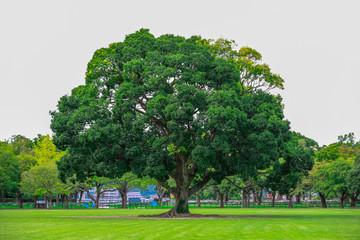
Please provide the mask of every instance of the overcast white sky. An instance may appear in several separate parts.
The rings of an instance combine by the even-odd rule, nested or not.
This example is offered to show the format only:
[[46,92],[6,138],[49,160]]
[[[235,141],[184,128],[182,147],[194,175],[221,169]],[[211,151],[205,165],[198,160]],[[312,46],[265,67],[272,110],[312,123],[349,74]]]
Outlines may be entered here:
[[273,71],[281,75],[285,81],[285,90],[280,93],[284,100],[286,118],[291,121],[292,129],[318,141],[320,145],[337,141],[337,136],[352,132],[360,138],[360,105],[358,93],[360,89],[360,12],[360,1],[356,0],[295,1],[287,0],[281,1],[257,0],[187,1],[144,1],[89,1],[71,0],[53,1],[49,0],[15,1],[0,0],[0,140],[7,139],[16,133],[33,139],[37,134],[51,134],[49,110],[55,110],[60,97],[71,92],[72,88],[84,83],[85,69],[95,50],[111,43],[123,41],[124,36],[142,28],[149,28],[156,37],[168,33],[185,36],[197,35],[215,39],[221,37],[235,40],[239,46],[245,45],[254,48],[262,54],[264,62],[270,65]]

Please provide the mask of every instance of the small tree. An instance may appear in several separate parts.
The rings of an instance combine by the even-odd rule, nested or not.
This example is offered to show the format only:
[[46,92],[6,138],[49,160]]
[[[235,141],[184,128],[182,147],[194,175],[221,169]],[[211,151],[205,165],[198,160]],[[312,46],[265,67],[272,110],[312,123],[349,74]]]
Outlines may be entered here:
[[[50,164],[48,165],[41,165],[32,167],[29,171],[27,171],[22,174],[22,179],[20,183],[20,188],[23,193],[30,195],[38,196],[41,195],[45,196],[46,204],[50,209],[51,207],[53,194],[57,194],[57,188],[60,183],[58,176],[58,171],[55,164]],[[49,204],[47,204],[47,199],[49,199]]]
[[5,193],[7,192],[11,192],[17,189],[18,179],[18,167],[19,169],[18,161],[12,149],[7,142],[0,142],[0,184],[1,198],[1,202],[5,202]]
[[127,193],[132,190],[136,188],[140,189],[141,190],[145,190],[149,185],[153,185],[157,182],[154,180],[146,177],[144,178],[138,178],[135,174],[129,173],[125,173],[121,178],[117,178],[112,180],[111,182],[112,186],[116,188],[120,194],[122,199],[122,208],[127,208]]

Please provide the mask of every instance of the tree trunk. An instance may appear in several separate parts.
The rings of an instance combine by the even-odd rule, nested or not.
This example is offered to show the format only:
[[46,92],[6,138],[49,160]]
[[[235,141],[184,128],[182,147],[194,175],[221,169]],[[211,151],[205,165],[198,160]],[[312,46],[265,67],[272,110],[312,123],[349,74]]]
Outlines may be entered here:
[[243,192],[242,207],[243,208],[245,208],[247,205],[247,190],[244,189]]
[[97,196],[95,200],[95,209],[98,209],[99,208],[99,204],[100,196]]
[[188,202],[189,196],[189,192],[185,190],[180,190],[176,196],[176,199],[175,203],[174,208],[176,212],[176,213],[181,214],[187,214],[191,213],[189,211]]
[[22,209],[23,207],[22,193],[19,191],[18,194],[18,198],[19,208]]
[[255,190],[253,190],[253,201],[254,203],[258,202],[258,192]]
[[340,195],[340,208],[344,208],[344,202],[347,196],[348,195],[344,192],[343,191]]
[[33,208],[37,208],[37,200],[38,196],[35,196],[34,199],[34,204]]
[[78,192],[77,190],[74,194],[73,199],[74,197],[73,202],[77,203],[75,202],[77,202],[77,198]]
[[289,208],[293,208],[292,199],[293,195],[291,194],[289,197]]
[[47,209],[48,208],[47,195],[44,196],[45,207],[43,208]]
[[353,194],[349,195],[349,196],[351,200],[351,206],[349,207],[354,208],[356,207],[356,201],[358,194],[351,193]]
[[79,202],[83,201],[82,200],[82,196],[83,198],[84,191],[80,191]]
[[67,195],[65,195],[65,209],[69,209],[69,196]]
[[262,203],[263,193],[263,189],[260,190],[260,195],[258,201],[259,199],[259,203]]
[[274,208],[275,203],[274,205],[275,202],[275,197],[276,199],[275,194],[275,192],[272,196],[271,208]]
[[73,202],[73,193],[70,193],[69,196],[69,201],[72,202]]
[[197,207],[197,208],[201,208],[200,196],[198,195],[196,195]]
[[218,192],[216,192],[217,196],[216,197],[216,202],[219,202],[220,200],[220,193]]
[[127,191],[122,189],[123,190],[118,190],[121,196],[122,200],[122,208],[125,209],[127,208]]
[[300,193],[296,195],[296,202],[301,202],[301,193]]
[[[191,195],[194,195],[208,183],[211,179],[211,172],[206,170],[202,175],[202,179],[192,186],[191,185],[197,174],[198,169],[198,165],[194,162],[190,161],[182,152],[178,152],[180,153],[175,153],[176,168],[170,177],[176,181],[176,187],[171,187],[166,183],[157,178],[157,181],[175,197],[175,204],[173,209],[163,215],[171,217],[180,216],[190,215],[189,209],[188,200]],[[191,165],[188,164],[192,162]]]
[[5,191],[6,190],[2,189],[1,200],[1,202],[5,202]]
[[96,189],[94,193],[95,197],[91,195],[88,188],[85,189],[85,190],[87,194],[95,204],[95,208],[98,209],[99,207],[99,203],[100,197],[103,192],[101,192],[102,184],[95,182],[95,189]]
[[224,208],[224,194],[221,194],[220,192],[220,208]]
[[323,194],[319,192],[319,195],[321,199],[321,207],[323,208],[327,208],[326,202],[326,198],[325,194]]
[[50,210],[52,207],[52,197],[50,197],[49,201],[49,205],[48,209]]
[[250,208],[250,191],[248,191],[247,194],[247,208]]
[[57,194],[56,197],[56,205],[60,204],[59,203],[59,194]]

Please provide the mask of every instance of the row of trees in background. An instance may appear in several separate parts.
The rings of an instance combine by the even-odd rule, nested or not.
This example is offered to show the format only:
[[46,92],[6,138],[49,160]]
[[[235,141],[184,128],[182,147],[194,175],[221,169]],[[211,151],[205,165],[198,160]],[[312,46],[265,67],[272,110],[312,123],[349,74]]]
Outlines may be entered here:
[[[258,172],[257,177],[248,178],[238,175],[226,177],[220,184],[213,180],[193,196],[198,200],[200,207],[200,199],[215,199],[220,202],[220,207],[224,207],[225,202],[231,199],[241,199],[244,208],[250,206],[250,194],[253,202],[263,202],[262,192],[266,191],[272,195],[272,206],[274,206],[275,196],[287,195],[291,206],[291,199],[294,194],[298,203],[306,194],[311,197],[316,192],[322,203],[322,207],[326,208],[326,199],[339,199],[342,208],[346,199],[351,199],[351,207],[355,207],[355,202],[360,192],[360,142],[355,142],[353,133],[348,134],[340,137],[338,142],[319,148],[316,142],[294,132],[293,140],[298,142],[297,148],[301,148],[303,161],[291,166],[285,159],[281,159],[269,168]],[[154,180],[147,177],[139,179],[135,174],[126,173],[120,178],[111,179],[104,177],[95,176],[88,178],[83,182],[79,182],[75,176],[61,180],[56,163],[65,153],[57,150],[49,136],[39,136],[32,141],[20,135],[12,137],[9,141],[0,142],[0,177],[1,201],[5,202],[5,197],[16,198],[21,208],[23,196],[27,199],[34,199],[35,205],[39,197],[51,203],[52,199],[65,202],[67,208],[69,201],[76,201],[76,196],[81,195],[85,192],[92,199],[97,209],[102,192],[108,191],[118,191],[122,198],[122,207],[127,208],[127,193],[135,188],[143,189],[150,185],[157,185],[158,198],[160,203],[165,193],[168,197],[169,192]],[[95,194],[90,194],[89,189],[96,188]],[[169,186],[175,186],[174,182],[168,182]]]
[[[66,209],[69,202],[75,202],[79,193],[81,202],[82,193],[86,192],[98,208],[100,195],[106,191],[119,191],[122,197],[123,208],[127,207],[127,200],[126,196],[127,192],[135,188],[143,188],[149,185],[156,185],[155,181],[149,178],[139,178],[135,175],[131,173],[126,173],[120,178],[109,179],[109,178],[95,176],[89,177],[84,182],[79,182],[75,176],[69,177],[61,181],[59,171],[56,164],[65,153],[56,149],[49,135],[43,136],[40,135],[36,138],[32,140],[20,135],[15,135],[7,141],[0,142],[0,180],[1,202],[5,202],[6,199],[15,199],[19,203],[19,207],[22,208],[23,198],[34,200],[34,208],[39,198],[44,199],[48,206],[51,207],[51,200],[66,202]],[[90,194],[89,190],[95,188],[96,190],[94,195]]]
[[[259,173],[257,177],[248,179],[240,176],[233,176],[225,178],[220,184],[210,183],[205,190],[199,193],[199,197],[206,198],[217,196],[217,200],[221,202],[220,206],[224,206],[224,201],[234,197],[239,199],[240,193],[244,207],[249,206],[250,196],[250,192],[253,197],[252,201],[257,202],[262,202],[262,194],[264,190],[272,195],[272,207],[274,204],[276,194],[280,197],[279,200],[282,200],[282,196],[286,194],[289,201],[289,206],[292,207],[292,196],[296,195],[296,201],[299,202],[307,196],[311,199],[312,195],[316,193],[322,204],[323,209],[327,207],[326,200],[336,199],[340,199],[340,207],[344,207],[344,201],[347,199],[351,201],[351,207],[355,207],[355,203],[360,193],[360,142],[355,142],[354,134],[350,133],[343,136],[339,136],[339,141],[335,143],[325,146],[319,148],[313,140],[307,139],[307,143],[301,140],[305,140],[305,138],[301,137],[300,145],[309,147],[314,150],[311,154],[310,161],[314,161],[314,167],[299,169],[300,165],[297,163],[296,168],[286,173],[278,167],[272,168]],[[286,166],[284,160],[280,159],[284,167]]]

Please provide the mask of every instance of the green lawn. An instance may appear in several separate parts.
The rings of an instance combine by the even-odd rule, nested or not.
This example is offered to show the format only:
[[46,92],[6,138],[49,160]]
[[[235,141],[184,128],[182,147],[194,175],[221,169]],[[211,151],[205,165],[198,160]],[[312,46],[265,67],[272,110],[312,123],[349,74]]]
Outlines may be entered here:
[[118,209],[114,210],[104,209],[97,210],[0,210],[0,239],[105,239],[236,239],[360,239],[360,209],[192,209],[191,213],[230,215],[264,215],[268,217],[260,218],[218,219],[132,219],[110,218],[75,218],[70,216],[116,216],[158,214],[165,211],[160,209],[140,209],[126,210]]

